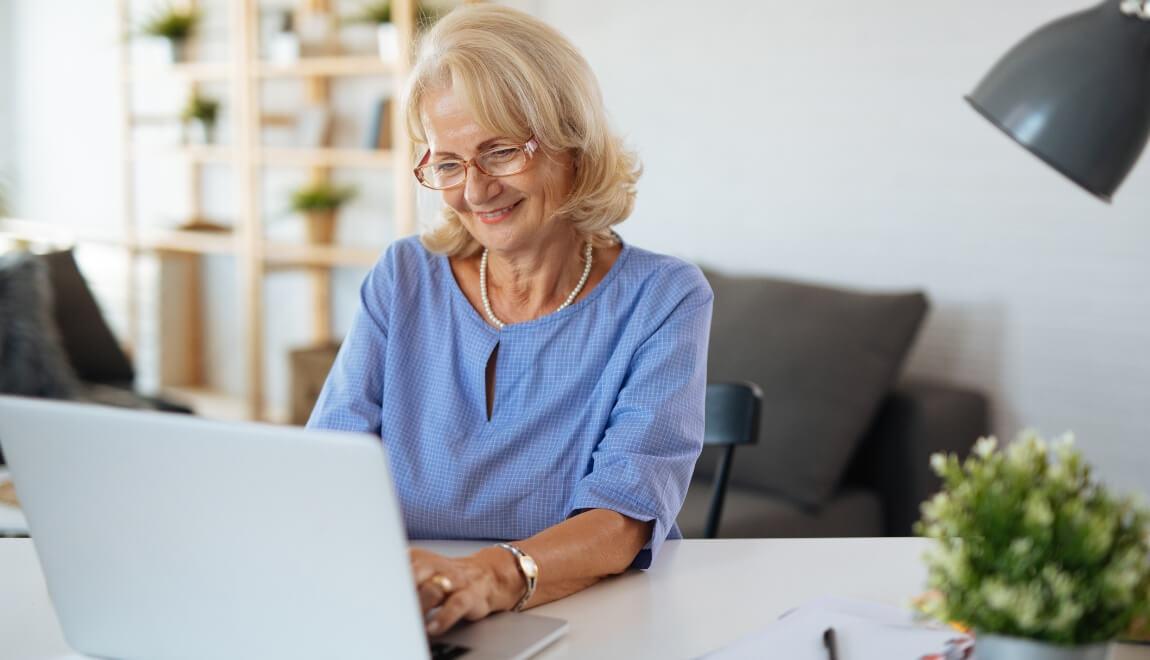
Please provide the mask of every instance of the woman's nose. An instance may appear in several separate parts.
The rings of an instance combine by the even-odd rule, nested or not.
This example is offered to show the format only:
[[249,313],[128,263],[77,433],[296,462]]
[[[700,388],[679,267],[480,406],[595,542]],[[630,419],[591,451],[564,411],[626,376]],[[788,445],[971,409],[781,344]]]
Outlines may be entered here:
[[496,178],[488,176],[473,165],[467,168],[465,180],[464,197],[469,206],[480,206],[499,194],[499,185]]

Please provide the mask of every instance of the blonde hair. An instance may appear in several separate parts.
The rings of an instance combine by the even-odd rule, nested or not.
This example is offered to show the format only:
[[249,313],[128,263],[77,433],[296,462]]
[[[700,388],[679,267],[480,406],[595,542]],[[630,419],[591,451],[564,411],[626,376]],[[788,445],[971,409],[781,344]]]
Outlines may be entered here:
[[[626,219],[633,210],[636,183],[642,171],[635,156],[610,129],[597,80],[583,56],[561,33],[526,13],[495,5],[470,5],[457,8],[441,19],[421,40],[404,107],[409,134],[418,145],[428,144],[420,106],[429,92],[451,89],[485,129],[508,137],[527,138],[534,135],[545,154],[571,153],[575,176],[570,193],[554,214],[567,219],[582,237],[601,247],[617,242],[610,228]],[[445,206],[442,223],[420,235],[427,250],[453,256],[469,256],[480,249],[453,209]]]

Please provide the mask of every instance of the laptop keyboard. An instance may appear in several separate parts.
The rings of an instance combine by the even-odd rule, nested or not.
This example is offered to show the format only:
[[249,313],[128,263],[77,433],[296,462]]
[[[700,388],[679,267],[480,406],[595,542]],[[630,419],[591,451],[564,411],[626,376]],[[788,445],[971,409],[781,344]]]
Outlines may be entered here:
[[470,648],[464,646],[456,645],[444,642],[429,642],[432,660],[451,660],[463,656],[469,652]]

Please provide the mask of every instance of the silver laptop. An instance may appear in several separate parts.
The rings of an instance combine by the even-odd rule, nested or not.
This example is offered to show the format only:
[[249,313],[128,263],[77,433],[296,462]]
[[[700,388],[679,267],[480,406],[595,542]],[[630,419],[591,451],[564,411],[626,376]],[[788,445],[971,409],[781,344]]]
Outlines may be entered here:
[[[430,651],[410,571],[407,544],[382,445],[376,436],[251,424],[213,422],[194,417],[0,396],[0,438],[65,638],[79,652],[102,657],[147,659],[264,658],[428,658]],[[438,654],[469,660],[530,657],[561,636],[568,624],[552,618],[504,613],[435,639]]]

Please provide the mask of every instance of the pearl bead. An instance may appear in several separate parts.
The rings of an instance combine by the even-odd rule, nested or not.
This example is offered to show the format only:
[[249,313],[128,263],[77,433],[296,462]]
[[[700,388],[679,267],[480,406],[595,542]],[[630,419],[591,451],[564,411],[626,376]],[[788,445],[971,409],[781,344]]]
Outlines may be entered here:
[[[482,303],[488,320],[499,329],[503,329],[506,324],[495,316],[489,298],[487,283],[487,276],[489,251],[485,248],[481,257],[480,270],[480,282]],[[592,268],[592,244],[587,242],[584,252],[585,267],[578,283],[565,300],[554,312],[559,312],[571,305],[586,285]]]

